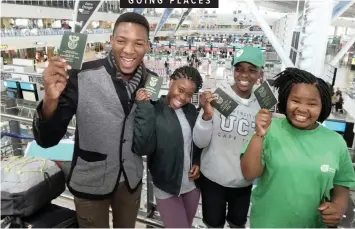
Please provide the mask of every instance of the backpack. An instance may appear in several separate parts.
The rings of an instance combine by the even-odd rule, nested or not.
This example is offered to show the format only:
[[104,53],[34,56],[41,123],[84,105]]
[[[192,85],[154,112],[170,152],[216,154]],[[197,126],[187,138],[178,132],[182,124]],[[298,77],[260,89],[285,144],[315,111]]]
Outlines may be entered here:
[[78,223],[75,211],[70,209],[53,204],[47,204],[46,206],[42,207],[39,211],[32,215],[28,217],[8,216],[1,220],[1,228],[79,228]]
[[1,165],[1,216],[16,216],[23,217],[31,215],[60,195],[65,189],[65,181],[64,174],[56,164],[55,162],[45,159],[33,157],[23,157],[13,156],[2,160]]

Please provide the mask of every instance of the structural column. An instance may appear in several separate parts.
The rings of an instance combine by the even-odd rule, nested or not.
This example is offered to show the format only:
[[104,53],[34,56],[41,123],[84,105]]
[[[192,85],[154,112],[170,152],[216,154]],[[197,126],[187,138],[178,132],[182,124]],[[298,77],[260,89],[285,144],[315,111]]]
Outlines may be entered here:
[[329,64],[333,66],[337,66],[339,64],[339,60],[340,61],[355,42],[355,34],[353,34],[347,42],[337,54],[332,60]]
[[336,37],[338,33],[338,26],[334,26],[334,32],[333,36]]
[[293,67],[294,65],[290,59],[288,54],[286,53],[285,52],[282,46],[266,21],[260,13],[254,1],[255,0],[244,0],[245,2],[248,6],[251,12],[267,37],[275,50],[279,56],[283,64],[283,66],[288,67]]
[[303,23],[301,33],[300,46],[298,58],[297,66],[302,69],[308,71],[312,73],[318,77],[322,76],[324,71],[325,61],[328,39],[328,33],[332,18],[333,6],[334,0],[305,0],[305,6],[303,16]]

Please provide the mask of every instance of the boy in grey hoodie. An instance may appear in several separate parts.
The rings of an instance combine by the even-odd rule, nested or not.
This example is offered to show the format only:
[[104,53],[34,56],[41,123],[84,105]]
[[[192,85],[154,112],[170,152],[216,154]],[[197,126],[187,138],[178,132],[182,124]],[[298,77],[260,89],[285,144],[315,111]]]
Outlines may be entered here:
[[[200,101],[202,108],[193,131],[193,139],[196,145],[200,148],[204,148],[201,157],[201,174],[200,185],[202,200],[203,219],[205,224],[209,227],[218,228],[223,228],[226,220],[229,224],[231,228],[240,228],[244,227],[247,220],[247,215],[249,208],[252,183],[245,180],[241,172],[240,163],[240,153],[242,148],[254,133],[255,123],[255,117],[260,108],[253,91],[253,87],[258,80],[262,80],[263,76],[264,57],[262,52],[259,48],[249,47],[244,47],[237,52],[234,58],[234,76],[235,82],[232,86],[226,83],[218,86],[239,104],[229,117],[225,117],[209,104],[214,98],[211,92],[204,92],[201,96]],[[225,212],[228,204],[228,213]]]

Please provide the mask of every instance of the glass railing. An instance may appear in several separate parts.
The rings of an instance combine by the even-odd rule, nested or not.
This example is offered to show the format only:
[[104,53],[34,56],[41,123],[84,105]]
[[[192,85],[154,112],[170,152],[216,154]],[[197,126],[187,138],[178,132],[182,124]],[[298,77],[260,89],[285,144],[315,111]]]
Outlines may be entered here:
[[[55,29],[52,28],[48,29],[2,29],[1,32],[1,37],[17,37],[38,36],[47,36],[58,35],[62,35],[66,32],[70,32],[72,30],[68,29]],[[89,34],[99,34],[112,33],[112,29],[89,29],[84,31],[84,33]]]
[[[13,99],[8,99],[6,95],[2,93],[1,104],[1,156],[5,157],[14,155],[19,156],[24,154],[27,144],[33,141],[32,126],[32,118],[27,115],[18,113],[21,108],[17,106],[24,106],[24,102],[28,108],[34,110],[36,106],[36,103],[26,103],[26,100],[21,102]],[[159,228],[163,227],[159,213],[157,210],[153,190],[153,186],[151,178],[147,168],[146,158],[143,157],[144,170],[142,182],[143,186],[141,196],[141,201],[137,221],[150,227]],[[342,228],[352,228],[354,225],[354,211],[353,213],[354,206],[349,198],[349,206],[348,211],[342,222]],[[193,224],[193,228],[206,228],[202,221],[202,209],[200,201],[198,208]],[[71,124],[64,138],[66,139],[73,138],[75,129]],[[61,194],[61,198],[71,201],[73,200],[73,195],[67,190]],[[70,167],[70,163],[65,165]]]
[[[24,137],[33,136],[32,129],[32,121],[36,106],[38,102],[35,102],[18,99],[9,99],[6,92],[2,92],[0,102],[1,106],[1,131],[14,134],[21,137],[16,139],[9,137],[5,137],[1,139],[1,154],[5,156],[16,154],[17,155],[23,154],[27,143],[32,140]],[[143,187],[141,197],[141,204],[137,221],[144,223],[153,227],[163,227],[159,213],[156,208],[152,182],[145,161],[144,163]],[[233,80],[233,70],[230,64],[230,60],[224,59],[212,61],[211,71],[211,75],[215,75],[217,68],[224,67],[223,78]],[[194,227],[205,228],[205,226],[202,221],[202,210],[200,202],[194,221]],[[65,139],[69,138],[73,138],[76,124],[74,117],[69,126],[68,130],[64,137]],[[199,70],[203,73],[209,73],[209,67],[207,64],[208,60],[205,60]],[[30,72],[29,76],[34,76],[29,80],[32,82],[40,82],[41,78],[41,74],[31,74]],[[62,195],[62,198],[72,199],[73,197],[69,191],[65,191]],[[269,63],[265,68],[275,69],[279,66],[275,63]],[[353,216],[344,218],[343,223],[344,227],[349,227],[345,222]],[[6,79],[5,75],[2,75],[2,80]]]
[[[21,5],[38,6],[42,7],[57,8],[63,9],[74,10],[74,2],[76,1],[66,0],[34,0],[30,1],[18,0],[2,0],[2,3],[14,4]],[[101,12],[120,14],[127,12],[127,8],[120,8],[120,6],[119,1],[114,1],[110,0],[108,1],[104,1],[98,11]],[[162,13],[163,12],[158,12],[152,11],[148,13],[143,14],[147,17],[161,17]],[[181,17],[181,13],[174,13],[169,17],[172,18],[179,18]],[[191,20],[193,17],[189,15],[186,20]]]
[[[32,119],[37,103],[16,99],[9,99],[4,92],[1,99],[1,130],[2,134],[1,145],[1,156],[23,155],[27,144],[32,141],[31,137],[33,136],[32,129]],[[144,171],[142,183],[143,183],[143,187],[141,195],[141,203],[137,220],[142,223],[155,227],[164,227],[160,219],[160,215],[156,208],[155,198],[154,198],[152,182],[150,176],[147,171],[146,159],[143,157],[144,165]],[[200,202],[194,221],[194,227],[205,228],[205,227],[202,221],[202,210]],[[74,135],[75,127],[74,129],[75,123],[71,122],[67,132],[64,137],[64,139],[72,139]],[[67,190],[61,195],[61,198],[73,199],[73,195]],[[22,110],[26,109],[26,111]]]
[[38,6],[45,7],[49,7],[67,9],[74,9],[74,0],[73,1],[63,0],[32,0],[28,1],[24,0],[2,0],[2,3],[14,4],[21,5]]
[[[2,3],[21,5],[38,6],[42,7],[55,8],[63,9],[74,10],[74,2],[76,1],[66,0],[33,0],[29,1],[19,0],[2,0]],[[98,11],[101,12],[120,14],[127,12],[127,8],[120,8],[120,6],[119,1],[105,0],[102,4]],[[145,16],[150,17],[159,17],[163,14],[162,13],[154,12],[150,12],[145,14]],[[176,18],[180,17],[179,16],[178,14],[173,14],[175,15],[171,15],[171,17]]]
[[[74,8],[74,2],[76,1],[60,0],[33,0],[29,1],[17,0],[3,0],[2,3],[4,3],[22,5],[36,6],[53,8],[66,9],[73,10]],[[102,5],[99,10],[101,12],[113,13],[117,13],[117,14],[125,12],[128,9],[121,9],[119,6],[119,2],[117,1],[104,1]]]
[[[17,37],[38,36],[43,36],[62,35],[65,33],[63,32],[71,31],[70,29],[54,28],[48,28],[46,29],[40,28],[36,29],[1,29],[0,33],[1,37]],[[224,31],[229,30],[232,32],[236,31],[239,29],[229,28],[207,28],[199,27],[201,28],[196,27],[192,28],[180,27],[179,29],[180,31],[193,30],[209,31],[224,30]],[[101,34],[112,33],[112,29],[104,29],[98,28],[96,29],[88,29],[84,31],[84,33],[89,34]],[[174,31],[175,28],[163,28],[159,31]],[[155,29],[151,29],[152,31]]]

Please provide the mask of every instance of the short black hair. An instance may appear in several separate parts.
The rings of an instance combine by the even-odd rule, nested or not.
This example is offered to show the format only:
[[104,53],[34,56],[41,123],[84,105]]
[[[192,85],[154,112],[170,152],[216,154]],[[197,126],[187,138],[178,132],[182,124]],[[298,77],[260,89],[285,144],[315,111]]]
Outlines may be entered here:
[[147,36],[149,40],[149,31],[150,31],[149,27],[149,23],[147,19],[143,16],[137,13],[133,12],[128,12],[120,15],[117,19],[115,23],[113,31],[113,36],[115,33],[117,28],[120,23],[133,23],[141,25],[147,30]]
[[276,75],[276,79],[274,83],[274,87],[278,89],[278,98],[279,102],[277,106],[278,106],[278,111],[283,114],[287,116],[286,112],[287,106],[287,101],[291,90],[293,85],[302,83],[315,85],[318,90],[320,94],[321,102],[322,106],[320,115],[317,121],[322,122],[326,120],[329,116],[331,112],[332,107],[331,98],[331,92],[330,85],[323,80],[306,71],[296,68],[287,68],[285,70]]
[[196,86],[196,91],[194,92],[197,92],[202,88],[203,80],[199,72],[196,68],[189,66],[184,66],[177,68],[170,77],[170,79],[176,80],[179,79],[187,79],[192,81],[195,82]]

